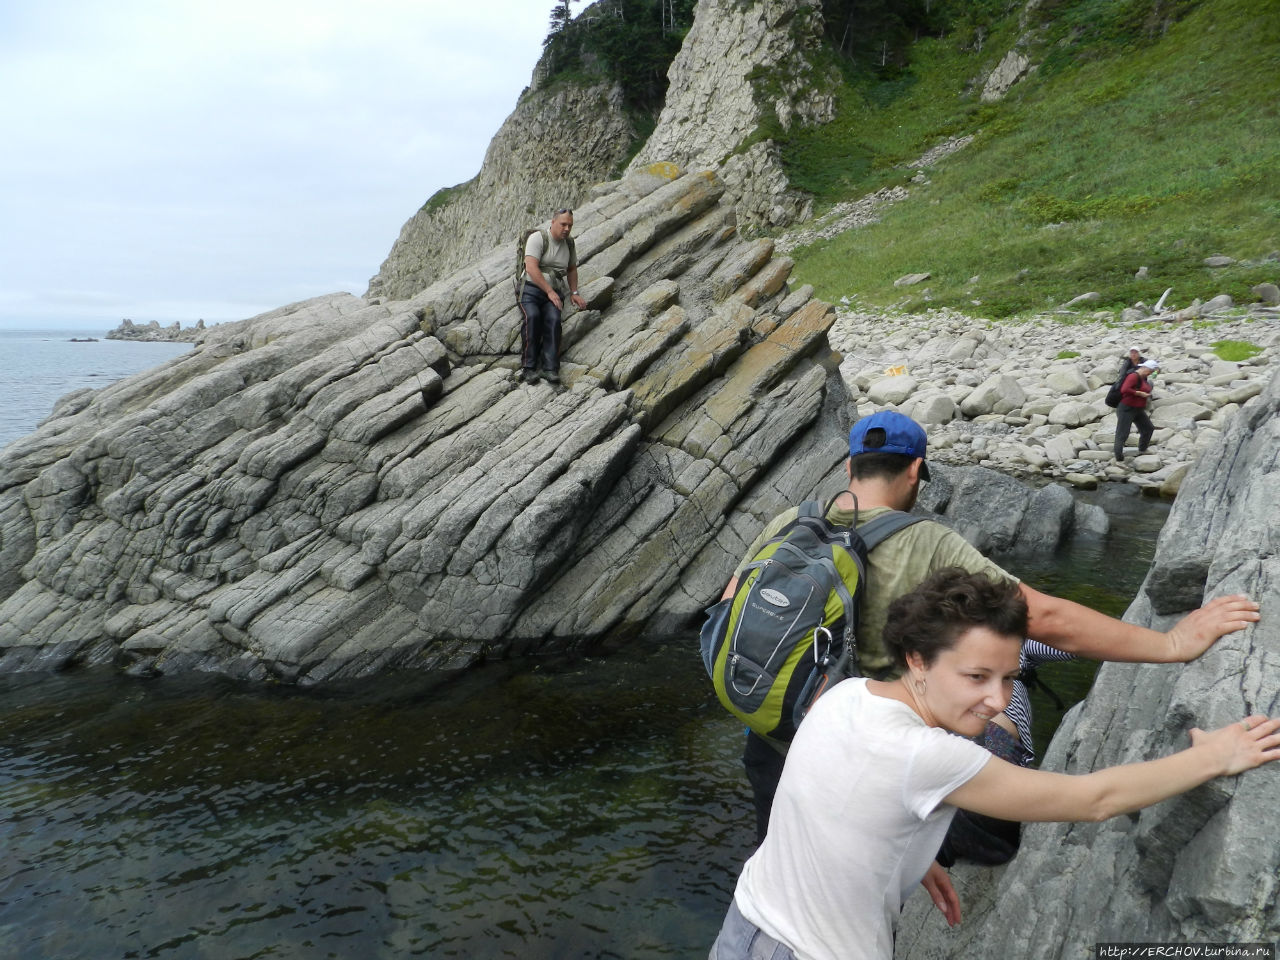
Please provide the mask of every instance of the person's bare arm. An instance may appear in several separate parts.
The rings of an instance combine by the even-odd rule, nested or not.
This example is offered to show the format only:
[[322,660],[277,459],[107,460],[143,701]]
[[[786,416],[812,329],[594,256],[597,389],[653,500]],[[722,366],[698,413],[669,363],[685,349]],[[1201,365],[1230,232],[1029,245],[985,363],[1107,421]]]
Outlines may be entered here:
[[1039,592],[1022,584],[1021,588],[1028,605],[1029,618],[1028,633],[1031,638],[1072,654],[1093,659],[1126,662],[1185,662],[1197,658],[1222,636],[1242,629],[1259,620],[1259,605],[1241,594],[1216,598],[1184,617],[1166,633],[1123,622],[1079,604]]
[[525,260],[525,269],[528,280],[540,289],[557,309],[562,309],[562,301],[560,297],[551,286],[540,269],[538,258],[526,255]]
[[1280,758],[1280,719],[1270,720],[1259,714],[1209,733],[1196,729],[1191,730],[1192,746],[1172,755],[1151,761],[1118,766],[1083,775],[1071,775],[1021,768],[993,756],[974,777],[945,798],[953,806],[994,817],[1024,822],[1043,821],[1098,821],[1139,809],[1184,792],[1217,777],[1236,774]]

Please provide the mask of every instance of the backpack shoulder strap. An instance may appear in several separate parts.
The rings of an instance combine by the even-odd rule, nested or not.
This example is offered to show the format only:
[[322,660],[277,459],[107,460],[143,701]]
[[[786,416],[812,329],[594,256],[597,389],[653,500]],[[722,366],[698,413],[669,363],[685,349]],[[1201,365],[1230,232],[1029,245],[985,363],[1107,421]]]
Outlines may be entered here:
[[876,517],[859,527],[857,531],[862,538],[869,552],[885,540],[902,529],[927,519],[926,517],[895,510],[891,510]]
[[798,508],[798,517],[805,517],[824,518],[824,512],[820,503],[814,500],[809,500],[801,503]]

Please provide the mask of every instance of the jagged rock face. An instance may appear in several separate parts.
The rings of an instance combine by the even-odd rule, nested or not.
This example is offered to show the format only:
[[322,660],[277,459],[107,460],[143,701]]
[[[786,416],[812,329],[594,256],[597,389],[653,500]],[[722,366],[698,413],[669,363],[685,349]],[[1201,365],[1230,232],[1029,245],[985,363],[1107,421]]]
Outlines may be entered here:
[[771,514],[841,474],[849,402],[825,336],[835,316],[829,305],[785,291],[791,261],[772,257],[772,242],[740,240],[717,177],[696,173],[671,182],[642,174],[600,187],[577,215],[582,291],[591,307],[566,318],[561,389],[517,382],[518,323],[507,244],[407,300],[373,303],[343,293],[293,305],[241,323],[219,325],[188,355],[105,389],[68,396],[35,434],[6,446],[0,468],[0,658],[4,671],[114,662],[140,672],[200,670],[311,683],[402,667],[445,666],[635,628],[684,621],[719,591],[746,544]]
[[615,177],[636,134],[624,111],[621,90],[612,82],[588,86],[560,84],[527,92],[490,143],[479,175],[423,208],[408,221],[366,293],[366,297],[405,300],[476,259],[497,244],[507,240],[514,260],[515,240],[523,229],[549,218],[553,210],[580,205],[589,186]]
[[[924,897],[907,905],[895,952],[902,957],[1034,956],[1053,959],[1092,955],[1094,942],[1228,943],[1273,942],[1280,938],[1280,844],[1275,843],[1276,797],[1280,790],[1280,768],[1270,765],[1233,778],[1218,780],[1135,815],[1093,824],[1046,824],[1025,826],[1021,851],[1006,869],[958,868],[953,874],[964,905],[965,924],[950,932]],[[1221,445],[1205,453],[1189,473],[1158,544],[1155,562],[1125,619],[1164,630],[1207,597],[1244,592],[1262,603],[1262,620],[1242,633],[1226,637],[1190,665],[1107,664],[1101,669],[1089,697],[1069,714],[1046,755],[1044,768],[1075,773],[1157,757],[1186,746],[1188,728],[1213,729],[1255,712],[1274,716],[1280,709],[1280,620],[1275,616],[1280,590],[1275,504],[1280,501],[1280,382],[1273,380],[1263,394],[1242,408]]]
[[782,224],[810,213],[804,199],[790,189],[775,152],[763,148],[747,157],[730,157],[760,126],[770,110],[786,130],[793,124],[827,123],[835,116],[834,78],[823,75],[813,66],[812,55],[821,42],[821,11],[803,0],[759,0],[750,4],[734,0],[701,0],[696,9],[694,23],[670,69],[667,98],[656,128],[630,166],[634,170],[656,162],[670,162],[689,169],[726,165],[725,179],[729,183],[740,219],[747,223]]

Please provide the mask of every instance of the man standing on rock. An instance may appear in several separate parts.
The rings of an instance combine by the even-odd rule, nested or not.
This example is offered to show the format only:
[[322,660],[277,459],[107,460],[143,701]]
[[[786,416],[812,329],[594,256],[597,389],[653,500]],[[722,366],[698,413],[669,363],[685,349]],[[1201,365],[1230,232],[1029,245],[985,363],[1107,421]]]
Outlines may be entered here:
[[587,304],[578,294],[576,248],[570,236],[573,224],[573,211],[563,207],[555,213],[548,230],[534,230],[528,234],[524,254],[524,277],[520,283],[519,304],[522,315],[521,331],[522,351],[521,356],[522,378],[526,383],[536,382],[540,375],[552,383],[559,383],[559,362],[563,301],[567,298],[581,310]]
[[[1077,604],[1019,585],[1029,610],[1029,637],[1058,650],[1091,659],[1136,662],[1186,662],[1198,657],[1221,636],[1242,629],[1259,619],[1257,604],[1241,595],[1216,598],[1182,619],[1166,633],[1126,623]],[[881,639],[889,604],[943,567],[959,566],[969,572],[1016,580],[951,529],[927,519],[900,530],[870,552],[858,639],[858,652],[863,675],[879,680],[895,678],[899,672]],[[928,481],[925,431],[910,417],[884,409],[855,423],[849,435],[848,494],[834,500],[826,516],[833,524],[860,526],[889,510],[910,511],[916,502],[921,481]],[[752,732],[748,734],[743,759],[756,806],[758,839],[763,839],[786,754]],[[750,548],[722,595],[731,598],[746,567],[765,543],[799,515],[794,506],[771,521]],[[973,834],[961,841],[955,824],[943,849],[945,859],[962,856],[988,863],[1003,862],[985,849],[980,859],[971,853]],[[925,886],[940,909],[954,894],[940,869],[926,878]],[[1016,828],[1004,860],[1016,850]],[[983,823],[977,824],[978,843],[985,842]],[[999,742],[1000,734],[989,727],[989,742]]]
[[1116,409],[1117,420],[1114,444],[1114,457],[1117,462],[1124,462],[1124,447],[1133,425],[1137,423],[1139,434],[1139,453],[1145,453],[1150,444],[1155,428],[1145,410],[1151,396],[1152,389],[1149,380],[1150,374],[1158,369],[1158,363],[1153,359],[1142,360],[1137,369],[1127,375],[1122,383],[1120,401]]

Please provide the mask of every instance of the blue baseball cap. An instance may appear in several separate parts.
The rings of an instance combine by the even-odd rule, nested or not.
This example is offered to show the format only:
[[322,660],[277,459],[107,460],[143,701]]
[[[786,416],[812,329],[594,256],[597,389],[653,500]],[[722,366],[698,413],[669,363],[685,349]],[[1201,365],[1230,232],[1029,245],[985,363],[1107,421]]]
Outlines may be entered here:
[[[922,459],[926,456],[927,437],[923,428],[909,417],[891,410],[882,410],[858,420],[851,429],[849,440],[851,458],[866,453],[894,453]],[[926,481],[931,480],[927,463],[921,463],[920,478]],[[868,444],[868,434],[872,431],[883,431],[872,435]]]

